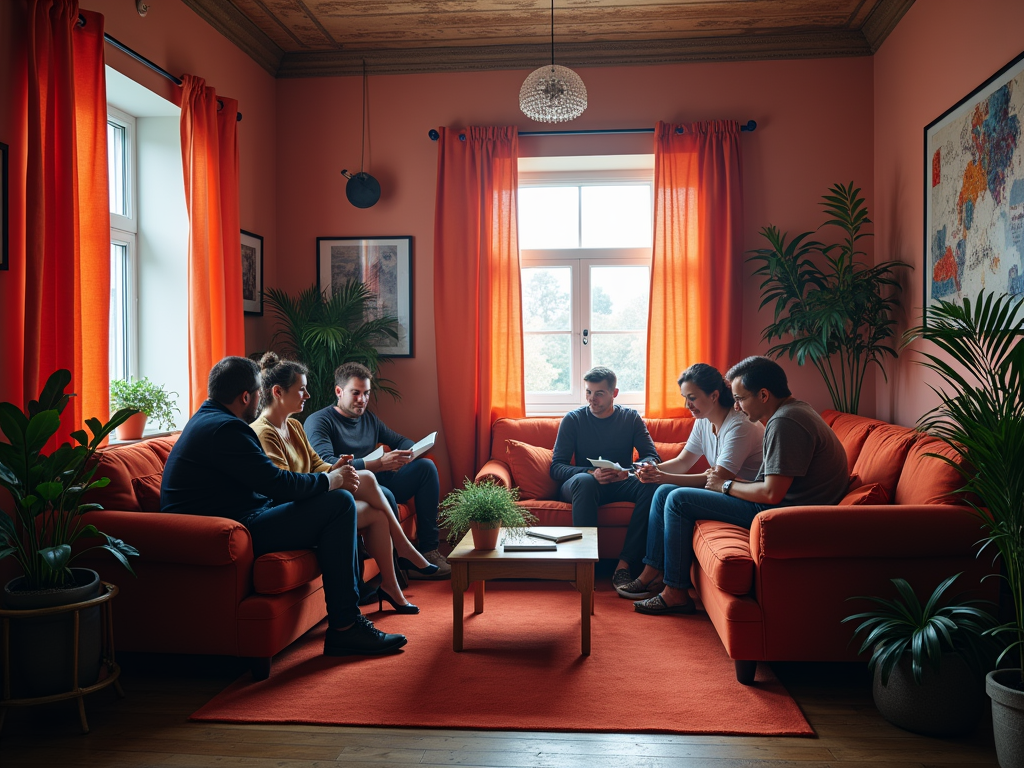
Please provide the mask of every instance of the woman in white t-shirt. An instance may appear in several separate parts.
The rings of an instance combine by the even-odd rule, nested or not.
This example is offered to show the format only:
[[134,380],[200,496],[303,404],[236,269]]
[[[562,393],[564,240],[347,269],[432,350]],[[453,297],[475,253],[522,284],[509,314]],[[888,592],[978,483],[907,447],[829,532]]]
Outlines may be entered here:
[[664,508],[670,495],[682,487],[705,488],[707,473],[687,474],[693,466],[703,455],[715,474],[723,479],[754,480],[762,461],[764,426],[750,421],[735,408],[731,390],[718,370],[706,363],[697,363],[685,370],[678,379],[681,394],[695,420],[691,433],[681,453],[675,458],[659,464],[644,464],[637,469],[637,477],[642,483],[662,484],[653,497],[649,519],[645,568],[637,578],[616,590],[622,597],[639,601],[661,593],[664,568],[665,534]]

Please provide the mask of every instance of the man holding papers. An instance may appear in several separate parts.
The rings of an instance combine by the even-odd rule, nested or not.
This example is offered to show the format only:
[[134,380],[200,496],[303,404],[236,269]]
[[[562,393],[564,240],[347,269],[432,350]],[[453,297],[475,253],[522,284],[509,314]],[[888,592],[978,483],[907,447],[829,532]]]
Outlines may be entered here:
[[[388,428],[374,413],[367,411],[371,389],[371,371],[360,363],[344,363],[335,372],[335,391],[338,397],[337,405],[324,408],[310,415],[305,424],[305,430],[314,449],[325,462],[333,463],[343,454],[354,454],[353,467],[372,471],[392,507],[397,511],[397,504],[414,498],[417,519],[418,549],[437,570],[430,573],[414,570],[407,571],[410,578],[450,578],[451,567],[438,550],[439,538],[437,520],[439,497],[439,480],[436,468],[432,461],[418,457],[434,445],[430,435],[418,444]],[[377,444],[384,444],[393,449],[387,452],[375,452]]]
[[[554,447],[550,476],[561,485],[560,498],[572,503],[573,526],[597,527],[597,509],[601,505],[616,501],[634,502],[634,506],[620,558],[613,575],[613,585],[622,586],[632,581],[631,568],[640,564],[645,552],[649,511],[652,498],[657,487],[643,484],[629,474],[635,447],[642,462],[659,461],[655,446],[640,415],[634,410],[615,405],[617,377],[611,369],[596,366],[584,375],[584,386],[588,405],[569,412],[561,422]],[[623,469],[594,466],[589,459],[598,459],[616,464]]]

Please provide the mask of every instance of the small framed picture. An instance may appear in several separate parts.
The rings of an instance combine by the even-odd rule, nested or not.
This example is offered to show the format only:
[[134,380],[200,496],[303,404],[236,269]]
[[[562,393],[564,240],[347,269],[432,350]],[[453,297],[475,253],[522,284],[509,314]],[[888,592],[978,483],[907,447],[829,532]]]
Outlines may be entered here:
[[391,315],[398,320],[398,339],[385,339],[376,349],[380,354],[390,357],[413,358],[412,257],[412,238],[408,236],[363,238],[327,237],[317,238],[317,272],[319,289],[331,295],[335,286],[340,286],[351,280],[362,282],[376,296],[376,301],[367,311],[367,319]]
[[263,237],[241,229],[241,253],[244,314],[263,315]]
[[0,142],[0,270],[9,270],[9,207],[8,184],[9,173],[8,144]]

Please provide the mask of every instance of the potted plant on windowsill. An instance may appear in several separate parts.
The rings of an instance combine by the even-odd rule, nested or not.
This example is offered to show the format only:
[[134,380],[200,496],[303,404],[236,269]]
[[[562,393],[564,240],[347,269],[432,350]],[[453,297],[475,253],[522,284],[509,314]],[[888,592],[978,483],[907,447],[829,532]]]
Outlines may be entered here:
[[145,377],[140,380],[112,380],[110,386],[111,409],[116,410],[131,409],[137,412],[117,428],[116,438],[120,440],[131,440],[141,438],[148,418],[153,419],[156,424],[165,428],[173,428],[175,421],[174,412],[179,412],[175,401],[176,392],[169,392],[161,385],[155,384]]
[[984,675],[991,667],[997,652],[991,637],[985,634],[998,624],[986,608],[991,605],[985,601],[953,599],[942,602],[943,595],[961,574],[957,574],[942,582],[923,605],[908,582],[903,579],[891,579],[902,599],[888,600],[878,597],[857,597],[852,600],[869,600],[880,606],[874,610],[849,616],[843,622],[862,621],[853,634],[867,633],[859,652],[873,651],[868,664],[874,674],[873,697],[877,708],[886,720],[909,731],[932,736],[956,736],[972,733],[984,710]]
[[473,532],[474,548],[478,550],[492,550],[496,548],[501,528],[506,529],[508,537],[517,538],[523,536],[527,528],[537,522],[536,517],[526,509],[517,505],[518,489],[510,489],[491,480],[476,484],[466,479],[463,489],[452,490],[439,507],[438,526],[448,529],[448,540],[455,545],[469,530]]
[[[24,412],[10,402],[0,403],[0,429],[8,442],[0,442],[0,484],[9,494],[14,508],[0,510],[0,558],[13,557],[23,573],[4,587],[4,608],[20,610],[68,605],[98,596],[102,585],[96,571],[71,567],[72,560],[87,549],[73,552],[72,546],[81,539],[99,539],[99,543],[88,549],[105,548],[132,573],[128,558],[139,554],[133,547],[82,522],[82,515],[100,506],[82,502],[84,493],[108,485],[109,478],[93,479],[96,469],[90,460],[107,436],[134,413],[130,408],[118,411],[105,425],[93,417],[85,420],[92,437],[83,429],[70,433],[76,445],[65,442],[48,454],[42,451],[61,426],[61,417],[72,395],[64,393],[71,380],[70,371],[62,369],[49,376],[38,401],[31,401]],[[25,696],[43,696],[66,689],[71,678],[71,615],[66,614],[47,621],[29,619],[12,621],[10,641],[13,680]],[[79,650],[79,682],[83,687],[95,682],[100,667],[99,650],[102,644],[98,607],[82,611]]]
[[[939,455],[962,475],[967,499],[985,532],[981,551],[996,549],[1013,603],[1013,621],[992,631],[1011,639],[1000,660],[1012,649],[1024,652],[1024,511],[1024,309],[1024,298],[980,292],[975,302],[964,298],[962,305],[942,301],[928,307],[924,324],[907,332],[905,344],[919,338],[933,343],[944,355],[921,351],[921,364],[939,375],[943,385],[933,388],[941,403],[922,417],[918,425],[953,448],[960,462]],[[991,672],[986,679],[986,689],[993,702],[993,720],[998,761],[1005,768],[1024,764],[1024,669],[1004,669]]]

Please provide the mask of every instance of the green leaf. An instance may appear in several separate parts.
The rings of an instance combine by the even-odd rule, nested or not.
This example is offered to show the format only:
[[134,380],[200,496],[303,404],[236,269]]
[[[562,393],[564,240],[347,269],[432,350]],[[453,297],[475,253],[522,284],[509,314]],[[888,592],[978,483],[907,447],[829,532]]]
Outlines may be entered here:
[[56,572],[60,571],[65,568],[71,557],[71,546],[68,544],[62,544],[45,548],[38,550],[39,556],[47,565],[51,571]]

